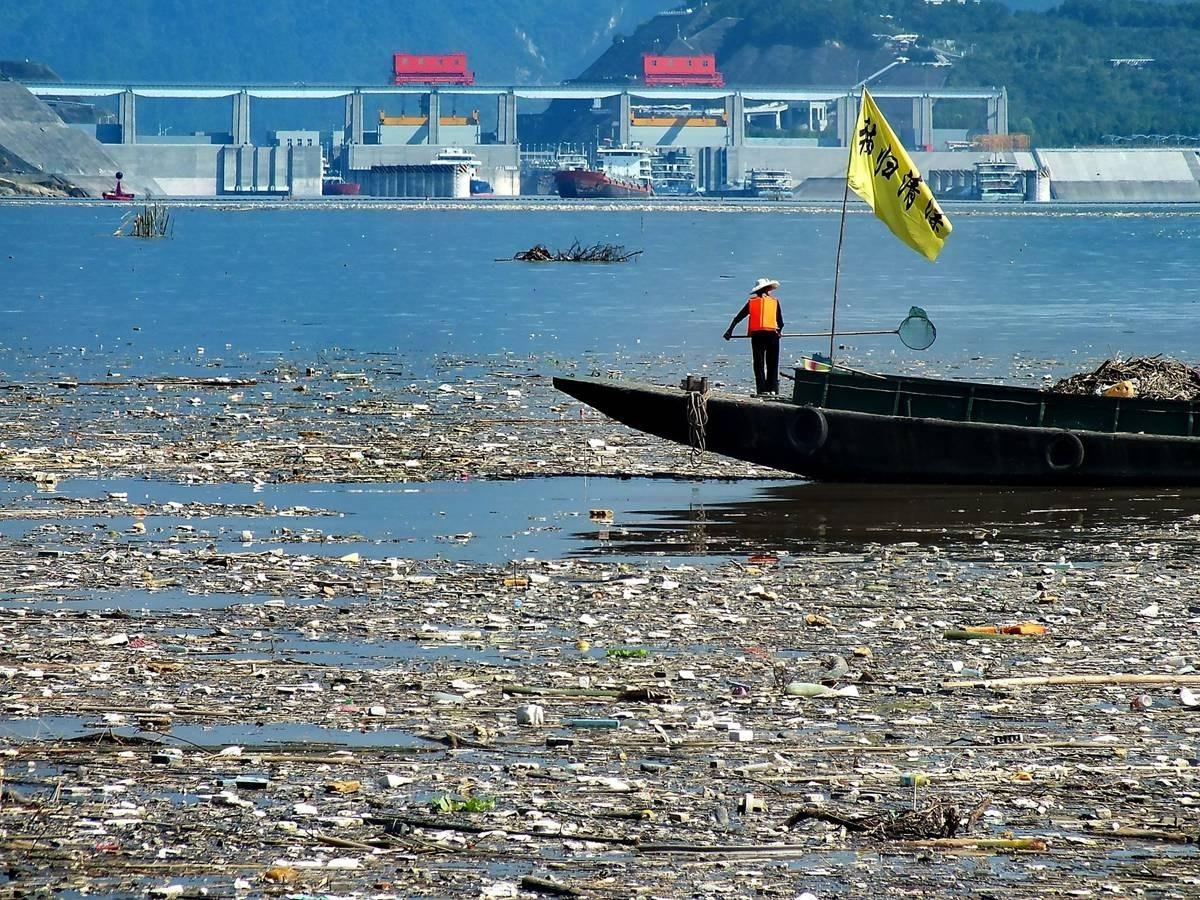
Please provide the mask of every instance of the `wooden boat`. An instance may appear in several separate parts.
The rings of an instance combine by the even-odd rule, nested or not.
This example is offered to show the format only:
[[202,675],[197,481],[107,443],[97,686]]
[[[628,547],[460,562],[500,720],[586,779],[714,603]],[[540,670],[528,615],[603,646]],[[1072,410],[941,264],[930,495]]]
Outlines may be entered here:
[[[1200,486],[1200,403],[1055,394],[1032,388],[842,371],[815,372],[797,368],[792,398],[751,398],[717,392],[704,394],[707,419],[704,427],[706,450],[817,480],[845,482],[1102,486]],[[691,399],[684,389],[591,378],[554,378],[555,387],[632,428],[688,445],[696,428],[689,418]]]

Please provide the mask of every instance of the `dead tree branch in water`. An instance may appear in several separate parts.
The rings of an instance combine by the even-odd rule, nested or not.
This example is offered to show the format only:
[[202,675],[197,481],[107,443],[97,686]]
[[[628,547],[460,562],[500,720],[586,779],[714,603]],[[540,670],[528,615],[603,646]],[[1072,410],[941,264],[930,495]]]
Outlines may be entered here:
[[566,250],[551,251],[543,245],[536,244],[528,250],[518,252],[511,258],[515,261],[546,262],[624,262],[641,254],[642,250],[630,251],[621,245],[599,243],[589,246],[583,246],[577,240]]

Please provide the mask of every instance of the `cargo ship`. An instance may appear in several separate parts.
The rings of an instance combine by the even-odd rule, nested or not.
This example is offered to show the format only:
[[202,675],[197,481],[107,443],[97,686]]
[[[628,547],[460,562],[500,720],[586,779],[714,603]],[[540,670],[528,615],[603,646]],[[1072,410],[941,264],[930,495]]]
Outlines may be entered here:
[[651,151],[636,147],[599,147],[597,151],[598,164],[596,169],[588,168],[585,157],[563,160],[561,167],[553,173],[557,193],[563,198],[596,198],[613,199],[647,197],[653,194],[652,182]]
[[656,195],[697,195],[696,165],[694,157],[684,148],[667,148],[657,152],[651,160],[653,189]]
[[361,185],[354,181],[348,181],[331,169],[328,158],[322,150],[322,181],[321,192],[323,196],[359,196],[361,189]]
[[322,182],[322,195],[327,196],[359,196],[362,187],[357,183],[352,181],[348,182],[337,176],[326,176]]

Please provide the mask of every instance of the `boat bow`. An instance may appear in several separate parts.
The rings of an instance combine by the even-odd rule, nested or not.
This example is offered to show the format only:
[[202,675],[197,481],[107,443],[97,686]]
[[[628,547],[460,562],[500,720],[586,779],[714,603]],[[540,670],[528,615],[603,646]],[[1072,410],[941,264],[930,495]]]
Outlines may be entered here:
[[830,481],[954,484],[1183,486],[1200,484],[1200,403],[1057,395],[1033,389],[908,377],[796,371],[792,399],[758,399],[717,392],[702,394],[705,416],[690,414],[696,396],[678,388],[595,378],[554,378],[555,387],[629,427],[681,444],[698,446],[699,419],[703,418],[704,448],[712,452],[814,479]]
[[[804,463],[822,448],[828,434],[826,419],[820,411],[808,406],[799,406],[785,400],[750,398],[721,393],[703,393],[707,421],[704,427],[706,450],[752,463],[804,474],[807,467]],[[695,425],[689,416],[690,399],[688,392],[678,389],[609,379],[556,377],[553,382],[555,387],[627,426],[677,443],[692,445]]]

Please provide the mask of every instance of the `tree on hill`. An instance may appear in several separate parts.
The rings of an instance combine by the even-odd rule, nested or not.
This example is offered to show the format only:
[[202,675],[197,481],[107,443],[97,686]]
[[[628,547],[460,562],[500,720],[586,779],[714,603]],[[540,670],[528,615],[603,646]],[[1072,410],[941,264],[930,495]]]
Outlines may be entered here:
[[[918,0],[712,0],[682,25],[682,34],[701,32],[718,19],[732,22],[715,48],[719,66],[731,82],[760,83],[852,84],[899,54],[889,37],[918,34],[917,41],[902,52],[911,64],[891,70],[881,84],[1003,85],[1009,92],[1010,128],[1026,130],[1041,145],[1093,144],[1136,135],[1200,135],[1200,2],[1151,2],[1147,0],[1067,0],[1056,6],[1040,0],[933,4]],[[935,113],[940,127],[969,127],[974,114],[965,105],[942,102]],[[636,32],[622,49],[623,65],[659,38],[652,24]],[[608,53],[590,71],[603,71]]]

